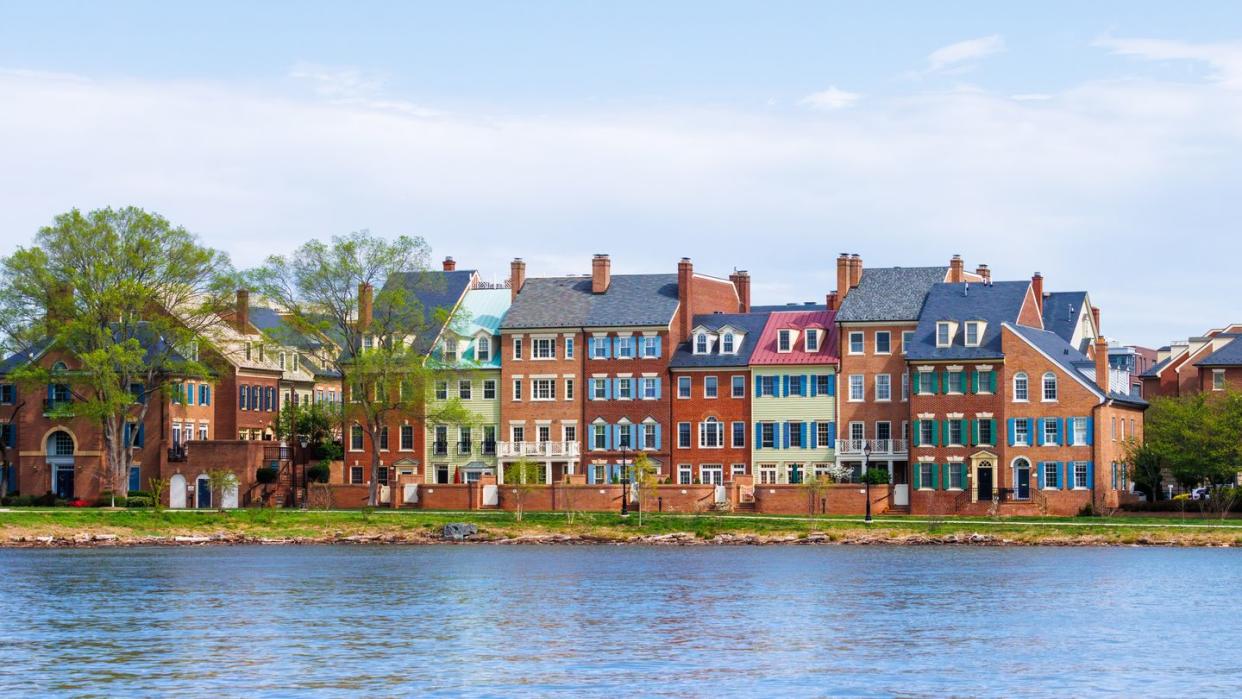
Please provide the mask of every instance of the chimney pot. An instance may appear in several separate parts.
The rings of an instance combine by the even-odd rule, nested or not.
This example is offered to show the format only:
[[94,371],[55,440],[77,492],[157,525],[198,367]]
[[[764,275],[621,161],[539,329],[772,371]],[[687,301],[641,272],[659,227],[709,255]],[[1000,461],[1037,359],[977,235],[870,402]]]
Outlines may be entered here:
[[455,271],[456,267],[456,263],[452,256],[446,256],[443,262],[443,271]]
[[949,283],[961,283],[964,279],[964,262],[959,254],[954,254],[951,259],[950,264]]
[[976,274],[982,279],[985,284],[991,281],[991,273],[987,264],[979,264],[976,270]]
[[526,265],[522,258],[514,258],[511,264],[510,284],[511,294],[511,300],[515,299],[524,284],[526,269]]

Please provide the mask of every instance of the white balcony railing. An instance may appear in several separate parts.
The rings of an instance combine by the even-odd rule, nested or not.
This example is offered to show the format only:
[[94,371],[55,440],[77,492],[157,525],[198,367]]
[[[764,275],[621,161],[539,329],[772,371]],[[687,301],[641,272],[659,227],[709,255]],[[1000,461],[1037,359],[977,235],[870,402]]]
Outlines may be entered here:
[[578,458],[580,451],[579,442],[575,441],[559,442],[497,442],[497,455],[501,458],[531,457],[538,458],[560,457],[565,458]]
[[866,446],[870,446],[872,456],[887,456],[907,453],[908,449],[907,439],[879,439],[865,440],[844,439],[837,441],[837,453],[841,455],[862,455]]

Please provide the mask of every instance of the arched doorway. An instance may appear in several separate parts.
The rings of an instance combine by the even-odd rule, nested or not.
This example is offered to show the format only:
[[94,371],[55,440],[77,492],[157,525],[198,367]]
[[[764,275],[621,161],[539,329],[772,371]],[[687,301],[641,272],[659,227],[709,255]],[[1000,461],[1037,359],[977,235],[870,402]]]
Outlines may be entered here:
[[1013,461],[1014,481],[1014,490],[1015,498],[1019,500],[1026,500],[1030,498],[1031,494],[1030,482],[1031,476],[1031,470],[1029,461],[1025,458],[1019,457]]
[[212,508],[212,495],[209,478],[205,475],[200,475],[196,480],[196,493],[195,504],[196,508]]
[[987,501],[992,500],[1000,483],[998,481],[999,475],[995,466],[997,462],[997,455],[987,450],[974,453],[970,458],[971,483],[970,488],[972,502]]
[[72,437],[66,430],[58,430],[51,433],[47,438],[45,451],[51,475],[51,489],[57,497],[66,500],[74,498],[75,472],[75,445]]
[[169,507],[172,509],[182,509],[186,507],[186,478],[181,474],[173,474],[169,481]]

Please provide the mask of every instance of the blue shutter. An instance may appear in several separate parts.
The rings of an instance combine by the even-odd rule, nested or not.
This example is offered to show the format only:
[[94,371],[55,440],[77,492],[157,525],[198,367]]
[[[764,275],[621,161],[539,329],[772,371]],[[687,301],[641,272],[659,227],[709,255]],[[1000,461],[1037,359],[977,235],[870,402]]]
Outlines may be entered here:
[[782,397],[789,397],[789,375],[781,375],[781,382],[782,386],[781,393]]
[[638,424],[634,424],[630,426],[630,440],[631,448],[636,450],[640,448],[641,444],[638,440]]
[[827,395],[831,397],[836,395],[835,389],[837,378],[835,374],[829,375],[828,387],[828,391]]
[[184,384],[185,394],[185,401],[186,405],[195,405],[195,384]]
[[608,400],[612,399],[614,395],[613,390],[613,382],[608,379],[598,379],[604,383],[604,387],[605,399]]
[[762,377],[758,376],[755,376],[755,381],[754,396],[758,397],[762,395]]
[[922,371],[916,371],[911,374],[911,392],[916,395],[920,393]]
[[1045,443],[1044,417],[1036,420],[1037,430],[1035,437],[1034,443],[1042,447]]
[[658,450],[662,448],[662,426],[657,423],[654,427],[655,434],[654,438],[655,442],[655,448]]
[[1036,444],[1035,437],[1035,419],[1031,418],[1025,418],[1027,425],[1028,431],[1028,443],[1033,445]]
[[1066,441],[1064,437],[1063,423],[1064,421],[1060,418],[1052,418],[1055,429],[1056,444],[1060,445],[1064,445]]
[[1058,489],[1064,489],[1065,480],[1063,470],[1064,462],[1055,462],[1056,481],[1054,485]]
[[788,448],[790,443],[790,422],[784,422],[781,429],[782,435],[780,443],[780,448]]
[[818,441],[818,434],[817,423],[810,423],[810,427],[808,439],[809,439],[808,445],[810,449],[815,449],[819,448]]
[[658,335],[653,337],[654,342],[656,350],[657,356],[662,357],[662,338]]
[[131,435],[131,431],[132,423],[126,422],[123,427],[122,443],[126,449],[130,446]]
[[804,375],[801,390],[801,396],[806,397],[810,395],[809,385],[813,379],[813,375]]
[[622,341],[620,337],[614,337],[612,340],[613,352],[614,356],[619,357],[621,356],[621,345]]
[[816,397],[818,394],[818,386],[817,377],[813,376],[809,377],[814,380],[810,381],[809,392],[810,397]]
[[762,425],[757,422],[754,425],[755,437],[754,435],[753,449],[757,450],[762,448]]
[[248,391],[248,387],[243,384],[240,388],[238,395],[238,406],[240,410],[245,410],[247,405]]
[[1094,466],[1094,461],[1087,461],[1087,476],[1088,480],[1087,485],[1088,488],[1094,488],[1095,481]]
[[1094,441],[1094,422],[1092,417],[1086,417],[1086,444],[1089,446],[1093,445]]
[[915,463],[913,466],[913,488],[917,490],[921,489],[921,463]]
[[831,421],[828,423],[829,427],[829,441],[827,445],[830,448],[835,448],[835,440],[836,436],[835,421]]
[[145,424],[140,423],[138,427],[138,431],[135,446],[140,448],[144,446],[145,438]]
[[662,387],[662,379],[659,377],[655,377],[655,396],[657,400],[661,397]]
[[932,463],[932,489],[935,490],[939,489],[941,465]]
[[917,419],[913,421],[913,427],[912,440],[913,446],[917,447],[921,446],[921,420]]
[[604,429],[605,443],[605,450],[611,450],[613,446],[613,431],[614,433],[613,427],[604,422],[605,431]]
[[1036,472],[1037,489],[1041,490],[1044,489],[1044,484],[1045,462],[1038,462],[1036,466]]
[[806,449],[811,448],[809,443],[810,423],[804,422],[800,423],[802,448]]

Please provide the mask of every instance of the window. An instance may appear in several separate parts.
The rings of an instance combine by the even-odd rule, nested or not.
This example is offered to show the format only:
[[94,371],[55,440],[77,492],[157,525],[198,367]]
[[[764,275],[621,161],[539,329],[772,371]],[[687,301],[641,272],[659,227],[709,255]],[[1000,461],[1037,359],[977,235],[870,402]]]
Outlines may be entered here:
[[210,405],[211,395],[211,387],[207,384],[199,384],[199,401],[200,405]]
[[778,344],[777,348],[778,352],[785,353],[790,352],[792,348],[793,335],[793,331],[788,329],[782,329],[778,331]]
[[981,419],[977,421],[978,437],[978,443],[981,445],[994,445],[993,441],[994,437],[992,427],[992,420],[988,419]]
[[1043,443],[1046,445],[1056,445],[1059,441],[1059,429],[1058,420],[1054,418],[1042,420],[1043,430]]
[[574,358],[575,348],[573,337],[566,337],[564,340],[564,352],[566,358]]
[[731,396],[734,398],[741,398],[745,397],[745,377],[741,375],[734,375],[731,379]]
[[473,445],[473,433],[471,427],[460,427],[459,432],[458,453],[462,455],[468,455],[472,453]]
[[[0,404],[4,404],[9,405],[15,403],[15,388],[13,384],[0,384]],[[131,390],[131,393],[140,394],[142,391],[135,391]],[[139,402],[141,400],[136,397],[135,402]]]
[[834,394],[832,383],[833,377],[827,374],[815,375],[815,382],[816,394],[819,396],[829,396]]
[[745,443],[746,423],[741,421],[736,421],[732,423],[732,439],[731,446],[734,448],[745,448]]
[[379,439],[380,450],[385,451],[389,450],[389,427],[386,425],[380,427]]
[[1212,376],[1212,389],[1215,391],[1221,391],[1225,389],[1225,370],[1221,369],[1214,369]]
[[620,400],[629,400],[633,399],[633,379],[629,378],[617,378],[617,393],[616,398]]
[[522,400],[522,380],[519,378],[514,378],[512,386],[513,400],[518,401]]
[[[563,425],[563,439],[567,442],[576,442],[576,425]],[[487,429],[485,426],[484,430],[485,440],[487,439]]]
[[590,378],[591,400],[606,400],[608,397],[608,380],[604,378]]
[[1013,382],[1013,400],[1016,402],[1024,402],[1028,401],[1028,379],[1025,373],[1020,372],[1014,375]]
[[363,428],[359,425],[351,425],[350,444],[350,449],[353,451],[363,451],[363,437],[364,435]]
[[678,398],[691,398],[691,376],[680,376],[677,381],[678,389]]
[[865,397],[864,392],[864,376],[860,374],[852,374],[849,378],[849,401],[863,401]]
[[688,485],[692,484],[692,466],[687,464],[683,464],[678,466],[678,483],[682,485]]
[[699,432],[699,446],[702,448],[719,448],[723,447],[723,426],[721,422],[714,418],[708,418],[705,422],[700,423]]
[[647,400],[653,400],[659,397],[659,377],[641,377],[638,381],[640,399]]
[[964,345],[972,347],[976,347],[980,345],[982,330],[982,323],[978,321],[969,321],[965,323],[965,336]]
[[804,345],[806,353],[814,353],[819,351],[819,345],[820,331],[816,329],[809,329],[805,331]]
[[590,348],[591,358],[596,359],[608,359],[608,338],[601,336],[595,336],[590,339]]
[[704,379],[704,397],[706,398],[713,399],[718,397],[718,378],[715,376],[706,376]]
[[704,333],[699,333],[695,339],[694,354],[707,354],[709,350],[708,336]]
[[538,337],[533,339],[532,359],[551,359],[555,358],[555,338],[542,338]]
[[459,398],[463,400],[470,400],[472,397],[472,382],[467,379],[459,380]]
[[934,445],[935,441],[935,423],[931,420],[921,420],[917,422],[919,434],[919,444],[925,446]]
[[914,333],[913,331],[902,331],[902,352],[903,354],[907,353],[913,341]]
[[947,371],[946,376],[947,382],[946,393],[951,394],[960,394],[964,393],[964,372],[960,371]]
[[794,448],[804,448],[803,433],[803,423],[793,422],[795,423],[786,423],[786,427],[789,437],[787,447]]
[[963,490],[965,486],[964,481],[965,466],[961,463],[953,463],[948,465],[949,471],[949,489]]
[[1014,421],[1014,439],[1015,445],[1029,446],[1031,443],[1029,431],[1029,421],[1025,419],[1019,418]]
[[350,471],[350,482],[353,484],[362,484],[364,481],[364,467],[360,466],[351,466]]
[[691,448],[691,423],[687,422],[680,422],[678,425],[678,448]]
[[617,338],[617,358],[633,359],[636,355],[635,350],[635,338],[632,336],[621,336]]
[[934,490],[935,486],[933,473],[934,469],[933,464],[929,463],[921,463],[917,466],[920,470],[920,477],[919,490]]
[[592,449],[597,450],[603,450],[607,448],[607,433],[608,425],[601,423],[596,423],[592,425]]
[[1071,429],[1072,439],[1071,444],[1077,446],[1087,445],[1088,441],[1087,428],[1087,419],[1083,417],[1070,418],[1072,425]]
[[909,397],[909,382],[910,378],[908,372],[904,372],[901,377],[901,401],[907,401]]
[[777,376],[764,376],[759,378],[759,396],[775,397],[777,389]]
[[735,336],[731,333],[726,333],[722,336],[721,345],[721,352],[724,354],[733,354],[735,351]]
[[1072,487],[1076,489],[1086,489],[1090,487],[1088,476],[1088,466],[1087,462],[1078,461],[1073,463],[1073,470],[1074,478]]
[[476,360],[480,362],[485,362],[490,361],[491,349],[491,342],[489,337],[485,336],[479,336],[476,341]]
[[575,383],[573,378],[565,378],[564,381],[565,388],[564,395],[565,400],[574,400],[575,394]]
[[208,440],[209,436],[209,425],[205,424],[199,424],[199,439],[204,441]]
[[618,424],[617,440],[616,449],[633,449],[632,439],[633,431],[633,426],[627,423]]
[[936,326],[936,347],[947,347],[951,346],[952,334],[952,330],[951,323],[947,322],[938,322]]
[[399,440],[400,438],[400,451],[412,451],[414,448],[414,433],[413,426],[409,425],[402,425],[400,428]]
[[457,340],[453,339],[445,340],[442,349],[444,360],[449,363],[457,362]]
[[865,437],[865,423],[861,422],[851,422],[849,426],[850,430],[850,439],[854,441],[862,441]]
[[447,381],[437,381],[435,385],[435,398],[438,400],[447,400],[448,394]]
[[1059,488],[1058,468],[1058,464],[1054,462],[1046,462],[1042,464],[1044,471],[1044,489],[1055,489]]
[[532,400],[539,401],[555,400],[555,379],[551,378],[539,378],[532,380]]
[[864,332],[849,332],[849,354],[864,354]]
[[776,434],[775,423],[767,422],[760,424],[760,448],[776,448]]
[[377,476],[376,479],[379,486],[386,486],[389,484],[388,473],[389,469],[385,466],[378,467],[376,472]]
[[758,466],[759,474],[759,480],[761,484],[769,485],[770,484],[777,484],[777,472],[775,466],[770,464],[762,464]]
[[877,331],[875,334],[875,354],[891,354],[891,333],[888,331]]
[[736,479],[737,477],[746,475],[746,464],[742,463],[732,464],[730,468],[730,473],[731,479]]
[[875,391],[875,399],[878,401],[891,401],[891,376],[887,374],[876,374]]
[[1057,400],[1057,378],[1051,371],[1044,374],[1042,383],[1043,389],[1043,401],[1049,402]]
[[993,389],[992,382],[994,378],[994,373],[990,370],[978,370],[976,376],[977,385],[976,386],[976,391],[981,394],[991,394]]
[[517,443],[521,443],[525,442],[525,428],[521,425],[513,425],[510,427],[511,433],[511,441]]
[[523,339],[520,337],[514,337],[512,341],[513,353],[513,359],[520,360],[523,358]]
[[816,443],[819,448],[825,448],[831,446],[833,442],[831,431],[831,423],[825,422],[817,422],[814,426],[816,433]]
[[805,379],[805,377],[801,375],[791,375],[789,378],[789,386],[788,395],[800,396],[805,394],[803,386]]
[[963,439],[963,421],[954,419],[947,422],[948,427],[947,442],[950,445],[960,445],[964,444]]
[[659,358],[660,354],[660,340],[659,336],[651,335],[647,335],[640,338],[640,350],[642,358]]
[[493,379],[487,379],[483,381],[483,398],[487,400],[492,400],[496,399],[496,381]]

